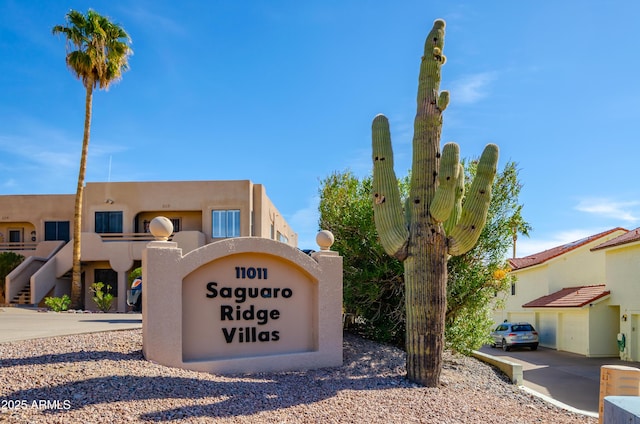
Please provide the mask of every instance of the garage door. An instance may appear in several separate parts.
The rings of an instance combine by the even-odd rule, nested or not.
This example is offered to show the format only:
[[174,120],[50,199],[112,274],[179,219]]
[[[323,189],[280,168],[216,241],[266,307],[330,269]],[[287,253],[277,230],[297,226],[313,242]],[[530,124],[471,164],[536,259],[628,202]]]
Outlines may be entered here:
[[559,318],[558,349],[579,354],[586,355],[587,353],[588,340],[587,331],[587,315],[584,313],[575,312],[577,313],[568,312],[570,313],[560,313]]
[[539,334],[539,340],[541,345],[547,347],[555,349],[557,341],[556,339],[557,331],[557,312],[545,312],[539,314],[537,323],[536,328]]

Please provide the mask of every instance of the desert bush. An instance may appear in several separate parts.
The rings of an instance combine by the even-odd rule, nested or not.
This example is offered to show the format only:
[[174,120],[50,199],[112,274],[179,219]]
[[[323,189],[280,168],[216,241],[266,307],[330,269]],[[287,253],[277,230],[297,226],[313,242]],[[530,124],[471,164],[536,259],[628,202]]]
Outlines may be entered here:
[[71,303],[69,296],[65,294],[61,297],[46,297],[44,300],[45,305],[53,311],[58,312],[67,311]]

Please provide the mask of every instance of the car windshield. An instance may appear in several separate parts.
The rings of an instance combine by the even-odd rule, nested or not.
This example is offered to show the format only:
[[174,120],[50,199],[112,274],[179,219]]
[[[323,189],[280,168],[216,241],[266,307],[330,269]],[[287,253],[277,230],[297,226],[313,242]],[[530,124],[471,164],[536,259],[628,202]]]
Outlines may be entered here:
[[517,332],[530,331],[534,331],[532,326],[528,324],[520,324],[518,325],[513,325],[512,327],[512,331]]

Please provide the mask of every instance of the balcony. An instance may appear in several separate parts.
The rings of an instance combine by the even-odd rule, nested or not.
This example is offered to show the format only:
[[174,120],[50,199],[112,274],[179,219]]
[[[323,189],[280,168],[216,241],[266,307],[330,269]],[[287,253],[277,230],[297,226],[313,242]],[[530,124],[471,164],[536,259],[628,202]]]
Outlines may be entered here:
[[0,252],[12,251],[16,252],[21,251],[35,251],[38,244],[37,242],[2,242],[0,245]]

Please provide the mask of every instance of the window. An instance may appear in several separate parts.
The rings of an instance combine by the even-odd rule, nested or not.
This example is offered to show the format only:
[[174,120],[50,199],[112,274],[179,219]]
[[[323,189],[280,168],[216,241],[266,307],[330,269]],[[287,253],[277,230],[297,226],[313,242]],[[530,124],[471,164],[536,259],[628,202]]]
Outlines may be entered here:
[[123,233],[123,211],[107,211],[105,212],[95,212],[95,233]]
[[535,331],[533,327],[529,324],[521,324],[519,325],[514,325],[511,327],[512,331],[516,332],[529,331]]
[[516,293],[516,287],[515,283],[511,283],[511,295],[515,295]]
[[288,238],[284,235],[282,233],[278,232],[278,241],[285,243],[288,243]]
[[240,210],[212,210],[212,237],[215,238],[240,237]]
[[[100,282],[104,283],[103,292],[105,293],[110,292],[114,297],[118,297],[118,283],[117,272],[111,269],[94,269],[94,282],[96,283]],[[112,286],[108,292],[107,290],[107,285]]]
[[45,241],[54,240],[59,240],[67,242],[70,241],[70,225],[69,221],[45,221]]
[[181,231],[181,219],[179,218],[170,218],[171,223],[172,221],[173,228],[173,232],[175,233]]
[[22,242],[22,230],[10,229],[9,230],[9,242],[12,243],[18,243]]

